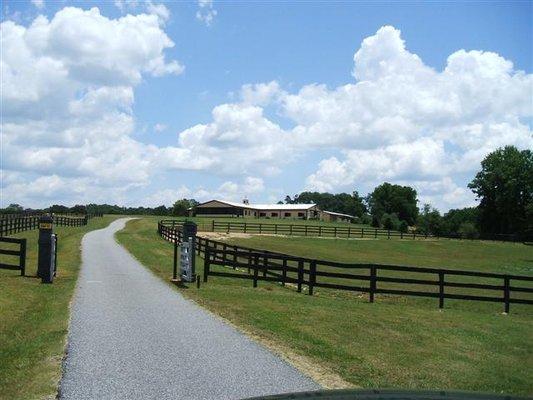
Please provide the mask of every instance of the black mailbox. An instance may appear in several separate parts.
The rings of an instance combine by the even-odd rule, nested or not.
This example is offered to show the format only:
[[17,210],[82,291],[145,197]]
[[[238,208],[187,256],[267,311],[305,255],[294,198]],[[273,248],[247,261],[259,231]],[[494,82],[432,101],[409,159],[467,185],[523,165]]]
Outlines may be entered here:
[[195,268],[196,235],[197,233],[197,224],[191,221],[186,221],[183,225],[182,231],[183,235],[183,241],[188,243],[189,260],[191,267],[191,283],[196,279]]
[[41,278],[43,283],[52,283],[56,273],[57,237],[53,232],[53,218],[49,215],[45,215],[40,218],[39,223],[39,235],[38,246],[39,244],[38,261],[37,276]]

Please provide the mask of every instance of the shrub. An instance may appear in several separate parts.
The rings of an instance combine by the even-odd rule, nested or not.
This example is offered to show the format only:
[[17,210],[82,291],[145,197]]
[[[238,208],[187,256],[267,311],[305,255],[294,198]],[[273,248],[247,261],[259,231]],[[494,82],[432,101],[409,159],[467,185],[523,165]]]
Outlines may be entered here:
[[405,233],[409,232],[408,231],[408,223],[404,220],[403,219],[400,223],[399,227],[399,231]]
[[475,239],[479,237],[479,233],[476,227],[473,223],[467,222],[463,223],[459,226],[458,232],[461,238],[468,239]]
[[381,226],[379,218],[378,218],[375,214],[372,218],[371,226],[377,228],[379,228]]

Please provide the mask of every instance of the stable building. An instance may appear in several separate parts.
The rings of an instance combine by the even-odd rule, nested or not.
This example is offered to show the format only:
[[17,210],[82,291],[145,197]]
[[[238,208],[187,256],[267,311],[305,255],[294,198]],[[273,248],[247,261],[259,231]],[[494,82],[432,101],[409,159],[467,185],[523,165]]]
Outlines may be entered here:
[[321,218],[321,213],[316,204],[251,204],[245,199],[242,203],[220,200],[211,200],[188,209],[191,216],[206,217],[224,217],[279,218],[306,219],[317,219]]
[[321,215],[321,219],[324,221],[329,222],[344,222],[351,223],[355,221],[357,217],[356,217],[352,215],[340,213],[329,211],[322,211]]

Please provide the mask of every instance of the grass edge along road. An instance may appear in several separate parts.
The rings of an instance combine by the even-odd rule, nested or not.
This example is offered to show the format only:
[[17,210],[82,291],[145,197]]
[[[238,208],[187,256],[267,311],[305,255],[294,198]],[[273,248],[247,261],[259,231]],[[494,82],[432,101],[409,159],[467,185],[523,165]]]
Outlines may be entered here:
[[122,216],[105,216],[91,219],[86,227],[55,227],[54,231],[58,234],[58,272],[53,284],[41,284],[41,280],[35,277],[37,267],[38,237],[38,230],[22,232],[9,237],[27,238],[26,277],[21,277],[19,271],[0,270],[0,399],[39,399],[56,397],[69,322],[70,304],[76,283],[81,262],[81,241],[86,232],[106,227],[112,221]]
[[[524,308],[503,316],[499,305],[474,302],[455,303],[440,312],[432,300],[393,296],[381,297],[373,304],[369,304],[365,296],[342,293],[337,291],[319,291],[312,297],[262,281],[257,289],[253,289],[250,282],[220,278],[212,278],[198,290],[192,285],[187,289],[179,289],[181,293],[264,341],[277,344],[311,360],[338,375],[354,386],[369,388],[444,389],[468,390],[523,395],[533,393],[533,350],[531,345],[533,314]],[[172,244],[161,239],[156,233],[157,221],[151,217],[128,222],[125,229],[117,233],[117,238],[137,259],[165,281],[171,277],[172,257]],[[197,259],[197,273],[202,273],[202,259]]]

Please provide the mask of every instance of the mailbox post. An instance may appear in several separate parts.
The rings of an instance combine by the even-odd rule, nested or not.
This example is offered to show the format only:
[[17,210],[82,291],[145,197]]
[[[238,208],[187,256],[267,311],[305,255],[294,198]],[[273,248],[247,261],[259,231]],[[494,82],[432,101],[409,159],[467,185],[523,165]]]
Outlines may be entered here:
[[[195,267],[195,249],[197,229],[197,224],[191,221],[186,221],[183,225],[183,246],[181,247],[182,253],[180,259],[180,273],[182,281],[189,282],[193,282],[196,280]],[[185,265],[187,262],[189,265]]]
[[41,278],[42,283],[52,283],[56,272],[56,248],[57,236],[53,232],[53,218],[49,215],[43,215],[39,221],[39,236],[38,243],[39,247],[38,256],[38,261],[37,276]]

